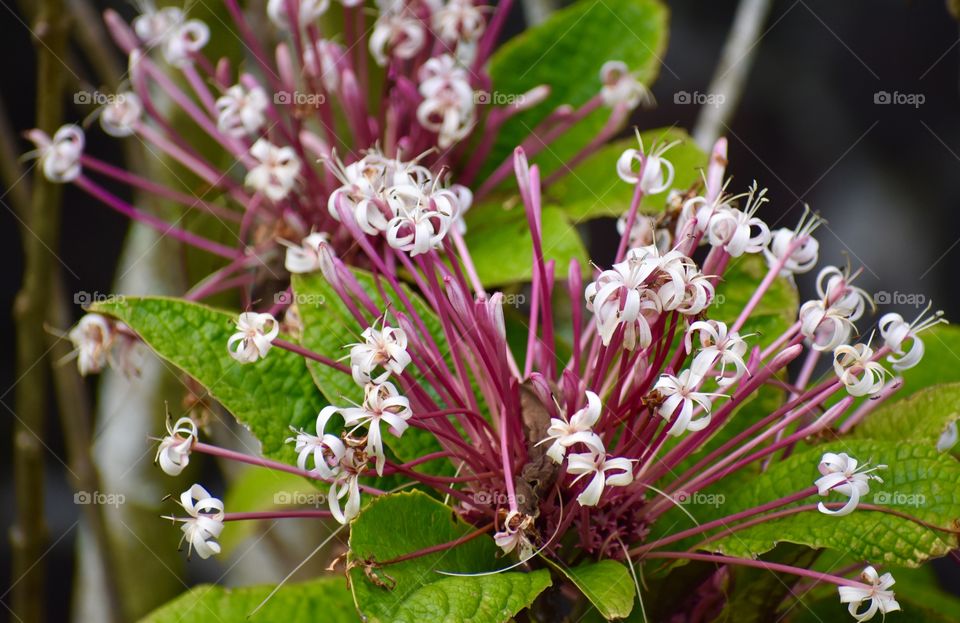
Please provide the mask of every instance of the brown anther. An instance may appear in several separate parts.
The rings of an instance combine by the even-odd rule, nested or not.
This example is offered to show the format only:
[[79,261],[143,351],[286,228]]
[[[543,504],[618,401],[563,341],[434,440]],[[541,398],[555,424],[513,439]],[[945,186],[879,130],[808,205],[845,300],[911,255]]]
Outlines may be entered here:
[[658,390],[653,390],[645,396],[641,398],[641,403],[645,406],[652,409],[656,409],[664,403],[666,397]]

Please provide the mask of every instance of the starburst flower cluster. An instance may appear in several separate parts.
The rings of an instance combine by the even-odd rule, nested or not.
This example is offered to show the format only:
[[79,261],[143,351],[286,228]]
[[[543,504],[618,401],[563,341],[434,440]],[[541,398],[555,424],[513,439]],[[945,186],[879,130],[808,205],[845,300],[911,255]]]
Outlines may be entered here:
[[[545,255],[542,190],[549,185],[521,147],[475,184],[504,120],[543,101],[549,90],[540,86],[502,109],[477,96],[491,85],[484,71],[505,14],[465,0],[379,0],[368,38],[363,3],[343,0],[345,42],[324,38],[320,23],[329,17],[329,0],[269,0],[265,12],[283,39],[267,55],[235,1],[226,2],[233,24],[251,52],[251,65],[243,70],[204,55],[211,31],[182,9],[146,6],[130,26],[108,11],[109,31],[130,59],[130,88],[98,112],[101,126],[110,136],[134,136],[194,173],[210,189],[211,197],[188,195],[84,154],[84,131],[67,125],[51,137],[31,131],[43,173],[53,181],[74,184],[111,208],[182,242],[223,258],[225,265],[186,293],[190,301],[237,288],[243,307],[225,347],[237,365],[256,365],[278,347],[308,358],[315,374],[337,376],[352,392],[320,410],[312,430],[293,430],[296,466],[204,444],[190,417],[168,425],[155,459],[166,474],[180,475],[195,451],[297,474],[326,486],[329,509],[276,512],[275,517],[322,517],[348,524],[360,513],[362,497],[384,495],[379,479],[392,475],[433,490],[479,531],[490,531],[503,554],[536,565],[535,553],[565,563],[585,555],[631,561],[712,556],[663,549],[686,536],[704,536],[711,523],[672,535],[654,530],[680,501],[748,468],[769,464],[801,444],[852,426],[899,387],[894,374],[916,365],[924,354],[919,332],[943,320],[939,313],[908,322],[894,313],[880,317],[878,346],[858,338],[871,302],[849,271],[826,266],[817,279],[817,298],[802,305],[795,321],[776,336],[749,332],[758,308],[775,284],[793,289],[793,276],[813,270],[819,261],[818,216],[806,210],[797,227],[771,230],[758,214],[769,198],[756,182],[740,195],[725,194],[726,141],[717,141],[701,184],[676,189],[670,142],[626,149],[609,171],[634,189],[611,267],[559,266]],[[464,212],[499,186],[513,173],[533,247],[525,346],[508,339],[503,294],[484,289],[464,237]],[[318,272],[337,298],[355,341],[343,361],[295,342],[299,305],[283,297],[264,307],[253,289],[282,265],[292,275]],[[877,510],[861,505],[876,471],[843,452],[826,452],[810,470],[810,486],[792,497],[723,518],[734,532],[765,511],[801,512],[793,504],[809,496],[825,498],[803,511],[841,516]],[[91,313],[71,333],[83,373],[124,364],[136,336],[121,324]],[[623,62],[604,64],[599,92],[579,111],[564,110],[550,122],[551,141],[586,113],[607,105],[613,122],[650,97]],[[199,484],[181,494],[183,540],[203,558],[219,553],[217,539],[232,515]],[[92,173],[206,214],[237,239],[231,245],[179,227],[121,199]],[[861,581],[819,576],[840,586],[841,600],[858,620],[897,609],[891,578],[868,567]],[[781,406],[707,452],[700,452],[747,402],[769,387],[788,395]],[[736,310],[718,303],[728,269],[742,261],[766,262],[766,273]],[[170,104],[236,163],[226,170],[175,131]],[[383,107],[371,108],[368,57],[385,70]],[[663,214],[641,214],[644,197],[669,193]],[[823,352],[832,354],[832,372],[814,382],[813,370]],[[421,455],[406,456],[403,443],[416,434]],[[575,164],[603,143],[598,139],[572,158]],[[790,380],[789,363],[801,359],[801,372]],[[712,557],[726,564],[753,564],[734,557]],[[356,267],[367,271],[372,287],[356,278]]]
[[[388,244],[389,253],[411,270],[411,279],[443,328],[443,335],[431,335],[396,275],[369,245],[375,281],[398,295],[398,309],[379,309],[337,254],[319,237],[288,250],[299,262],[308,251],[325,260],[303,263],[324,275],[362,327],[360,342],[346,344],[349,366],[328,360],[329,373],[351,377],[361,397],[356,404],[326,406],[318,415],[314,431],[295,430],[298,474],[330,484],[328,516],[347,524],[361,511],[361,494],[381,495],[369,478],[400,474],[450,497],[457,512],[472,524],[488,526],[504,554],[529,562],[536,553],[562,558],[569,544],[592,555],[635,560],[697,555],[662,551],[677,535],[646,541],[651,526],[682,497],[700,491],[748,466],[755,465],[860,415],[848,412],[858,398],[872,395],[874,402],[888,397],[883,356],[898,364],[915,364],[923,350],[917,332],[941,320],[939,315],[909,323],[889,313],[879,321],[884,344],[875,352],[866,342],[849,342],[869,302],[847,272],[828,266],[819,274],[816,300],[802,307],[798,321],[760,345],[757,334],[742,334],[758,304],[777,278],[811,269],[811,236],[818,219],[807,213],[802,226],[767,241],[766,246],[733,244],[748,233],[731,233],[725,228],[742,226],[763,233],[752,206],[740,213],[734,197],[721,198],[722,187],[708,183],[701,194],[677,209],[673,246],[664,253],[654,245],[630,248],[626,232],[612,270],[599,270],[586,286],[576,260],[568,268],[566,282],[571,302],[585,301],[589,317],[574,305],[572,354],[566,363],[557,361],[552,301],[556,300],[554,267],[543,259],[538,222],[540,195],[538,172],[517,149],[514,167],[534,242],[534,276],[527,348],[521,363],[507,345],[501,293],[488,294],[471,276],[469,249],[440,244],[418,250]],[[705,443],[752,394],[787,374],[787,365],[806,351],[808,362],[832,349],[835,373],[810,388],[806,371],[790,385],[791,397],[780,408],[678,474],[679,465]],[[810,495],[824,498],[810,510],[839,518],[855,512],[882,512],[882,508],[858,509],[884,465],[868,467],[847,453],[828,451],[811,470],[811,486],[781,503],[786,507]],[[769,272],[734,320],[710,318],[722,274],[739,252],[766,256]],[[842,600],[858,620],[897,609],[889,578],[867,568],[862,581],[835,578]],[[161,467],[178,474],[192,449],[223,455],[224,451],[195,442],[195,427],[181,419],[160,444]],[[249,363],[268,355],[257,340],[278,346],[271,320],[245,314],[231,343],[231,353],[249,353]],[[336,203],[362,245],[384,234],[371,223],[364,197],[346,185]],[[217,533],[216,503],[202,502],[193,513],[186,502],[185,537],[202,556]],[[353,180],[429,180],[418,165],[393,161]],[[391,443],[414,431],[436,439],[436,452],[400,459]],[[629,155],[640,167],[632,183],[642,189],[645,166],[668,168],[662,147],[644,157],[642,147]],[[758,513],[749,509],[725,519],[730,528]],[[419,468],[443,462],[456,467],[456,475]],[[754,207],[763,193],[755,187],[739,198]],[[289,471],[294,468],[247,456],[238,459]],[[723,158],[714,157],[708,179],[717,179]],[[826,399],[843,389],[848,396],[829,406]],[[701,263],[691,258],[701,245],[709,248]],[[625,221],[637,220],[638,198]],[[712,230],[713,218],[726,224]]]
[[427,168],[414,161],[407,162],[387,158],[377,150],[370,150],[363,158],[347,167],[336,161],[329,167],[343,184],[331,193],[328,203],[329,214],[337,221],[347,221],[355,225],[365,234],[382,236],[392,248],[418,255],[440,246],[452,227],[462,234],[465,228],[460,216],[469,209],[473,195],[465,186],[455,185],[448,188],[439,187],[439,179]]

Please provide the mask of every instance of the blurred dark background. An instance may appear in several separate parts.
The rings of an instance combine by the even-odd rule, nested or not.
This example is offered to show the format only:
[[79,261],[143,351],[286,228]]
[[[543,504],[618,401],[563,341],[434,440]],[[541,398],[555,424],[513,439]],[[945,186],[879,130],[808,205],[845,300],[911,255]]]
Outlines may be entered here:
[[[949,318],[960,318],[960,297],[954,289],[960,260],[960,98],[958,91],[959,29],[942,0],[876,0],[857,2],[781,0],[774,2],[740,106],[726,133],[735,190],[755,179],[769,187],[771,202],[764,216],[768,222],[793,226],[806,202],[830,221],[819,234],[822,262],[843,264],[845,255],[865,272],[859,284],[871,293],[886,291],[895,303],[897,294],[931,297]],[[669,48],[654,90],[658,108],[638,114],[635,121],[642,129],[671,125],[693,128],[699,108],[677,103],[676,93],[705,94],[737,3],[731,0],[687,1],[668,2],[672,10]],[[126,221],[68,187],[64,201],[61,256],[70,291],[110,292],[116,260],[127,226]],[[10,550],[6,534],[12,520],[13,499],[10,462],[14,344],[10,309],[21,279],[22,263],[18,224],[7,201],[0,198],[0,245],[4,261],[0,305],[0,396],[5,408],[0,421],[0,520],[4,535],[0,545],[0,595],[10,586]],[[75,531],[70,531],[79,514],[58,458],[64,453],[56,419],[51,413],[47,439],[47,518],[53,548],[46,558],[49,587],[49,620],[67,620],[75,557]],[[17,132],[33,127],[35,69],[29,32],[14,0],[0,0],[1,96]],[[104,157],[119,158],[117,143],[96,132],[89,134],[89,150]],[[919,105],[884,103],[886,92],[893,101],[912,94]],[[100,7],[111,6],[131,17],[131,5],[99,2]],[[524,27],[519,5],[510,30]],[[911,318],[916,308],[907,304],[899,309]],[[809,275],[800,284],[809,293]],[[82,114],[68,108],[68,118]],[[0,607],[0,621],[8,612]]]

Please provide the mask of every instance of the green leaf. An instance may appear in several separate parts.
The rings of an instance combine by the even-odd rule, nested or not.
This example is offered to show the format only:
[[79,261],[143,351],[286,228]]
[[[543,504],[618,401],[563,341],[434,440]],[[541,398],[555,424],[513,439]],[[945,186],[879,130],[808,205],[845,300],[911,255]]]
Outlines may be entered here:
[[636,599],[636,589],[634,581],[627,567],[618,561],[607,559],[596,562],[589,562],[573,568],[554,565],[554,567],[569,579],[589,600],[605,619],[621,619],[630,615]]
[[[792,494],[811,486],[819,475],[817,467],[824,451],[845,452],[864,463],[889,465],[881,473],[884,483],[870,482],[871,492],[862,499],[863,503],[888,506],[892,510],[910,515],[930,524],[952,529],[960,511],[960,464],[950,456],[938,453],[934,447],[903,442],[843,439],[795,453],[761,474],[740,473],[708,488],[684,506],[700,524],[725,517]],[[956,538],[945,532],[935,530],[892,514],[860,508],[850,515],[839,517],[825,515],[814,509],[765,522],[708,544],[705,549],[741,557],[756,556],[783,542],[847,552],[852,558],[879,564],[891,564],[913,567],[929,558],[941,556],[956,547]],[[674,509],[658,520],[675,532],[692,526],[685,514]],[[671,549],[682,550],[696,545],[703,537],[694,537],[671,545]],[[822,499],[814,495],[795,505],[814,503]],[[827,501],[845,501],[842,495],[830,494]]]
[[325,577],[302,583],[284,585],[253,618],[247,618],[268,596],[275,587],[269,585],[239,588],[227,588],[217,585],[204,584],[193,588],[141,619],[140,623],[208,623],[212,621],[227,623],[241,623],[247,621],[273,621],[287,623],[313,623],[321,619],[325,623],[355,623],[357,616],[350,594],[341,577]]
[[[851,437],[889,441],[909,441],[936,446],[938,440],[948,424],[960,418],[960,382],[928,387],[919,391],[907,398],[884,404],[857,426],[852,433]],[[904,374],[909,377],[910,370]]]
[[[616,162],[624,150],[638,147],[636,138],[632,136],[604,146],[577,166],[569,173],[550,186],[545,191],[546,200],[561,206],[565,214],[576,223],[600,217],[620,217],[628,212],[634,193],[634,185],[623,182],[616,174]],[[641,132],[644,148],[649,149],[650,145],[681,141],[664,156],[675,167],[675,176],[672,187],[678,189],[687,189],[701,180],[701,170],[707,165],[708,155],[700,149],[684,130],[676,128],[663,128]],[[662,212],[665,208],[669,189],[657,194],[644,196],[641,205],[641,211],[650,214]]]
[[[493,149],[484,167],[483,178],[508,157],[516,146],[559,105],[579,107],[600,92],[600,68],[607,60],[622,60],[644,84],[650,84],[658,72],[667,39],[667,9],[657,0],[581,0],[569,7],[556,12],[538,26],[525,31],[502,46],[491,59],[490,74],[495,94],[518,96],[541,84],[549,85],[551,92],[544,102],[508,120],[499,132]],[[546,175],[566,162],[599,133],[609,118],[610,110],[602,107],[584,118],[535,158]],[[584,45],[589,45],[589,53],[585,53]]]
[[[468,228],[465,239],[479,277],[484,286],[491,287],[522,281],[529,281],[532,277],[533,244],[527,218],[522,205],[503,206],[491,204],[483,204],[475,207],[466,213]],[[565,216],[562,210],[555,207],[545,206],[541,215],[543,253],[546,261],[555,260],[557,275],[565,275],[570,261],[575,258],[585,267],[589,259],[576,228]]]
[[[350,539],[350,582],[356,603],[368,622],[417,623],[424,621],[455,621],[469,623],[507,622],[530,603],[552,583],[548,570],[525,573],[514,571],[481,576],[465,577],[446,576],[437,572],[466,573],[486,572],[509,566],[509,559],[497,559],[498,549],[489,536],[483,535],[451,548],[385,566],[376,565],[426,548],[451,542],[472,532],[474,528],[458,520],[451,509],[423,493],[414,491],[381,496],[373,500],[352,523]],[[391,587],[382,586],[370,579],[371,575]],[[363,569],[370,564],[369,574]]]
[[256,436],[266,456],[288,461],[294,458],[293,447],[283,442],[290,436],[290,427],[306,427],[324,405],[301,356],[279,348],[272,349],[266,358],[251,364],[240,364],[229,355],[226,344],[229,338],[235,331],[236,314],[217,310],[204,305],[167,297],[119,297],[113,301],[94,304],[90,310],[112,316],[126,323],[163,359],[192,377]]

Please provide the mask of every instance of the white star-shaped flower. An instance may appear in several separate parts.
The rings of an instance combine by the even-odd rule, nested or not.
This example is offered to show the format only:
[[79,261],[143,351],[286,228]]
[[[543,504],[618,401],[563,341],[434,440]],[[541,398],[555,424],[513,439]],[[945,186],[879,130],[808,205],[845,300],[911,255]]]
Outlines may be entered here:
[[412,359],[407,352],[407,336],[403,329],[384,325],[379,329],[372,326],[362,332],[363,343],[351,344],[350,361],[352,376],[358,385],[364,385],[371,382],[382,383],[388,379],[391,374],[399,376]]
[[[661,417],[668,422],[677,416],[667,433],[672,436],[678,436],[687,431],[695,432],[704,429],[711,421],[711,397],[724,395],[696,391],[703,382],[703,377],[695,373],[690,369],[685,369],[677,376],[666,374],[661,375],[653,389],[658,392],[664,399],[658,410]],[[696,420],[692,420],[695,405],[699,405],[704,410],[704,415]]]
[[573,414],[569,419],[551,418],[551,422],[545,439],[539,441],[537,445],[552,442],[546,453],[554,462],[561,463],[568,448],[578,443],[585,444],[592,451],[603,454],[604,450],[602,441],[592,428],[599,420],[602,409],[600,398],[593,391],[586,391],[587,405]]
[[230,337],[227,344],[228,351],[233,358],[241,363],[251,363],[266,356],[270,349],[273,341],[279,335],[279,324],[271,314],[267,313],[245,312],[240,314],[236,326],[237,332]]
[[171,426],[169,419],[166,424],[167,434],[160,442],[155,460],[166,474],[173,476],[179,475],[188,465],[192,446],[197,438],[197,427],[194,421],[189,417],[181,417]]
[[824,514],[842,516],[852,513],[856,508],[861,498],[869,492],[869,480],[875,480],[882,483],[880,476],[870,473],[878,469],[885,469],[886,465],[881,465],[871,468],[865,466],[858,466],[858,461],[845,453],[834,453],[828,452],[823,455],[818,468],[822,476],[814,482],[820,496],[825,496],[832,490],[848,497],[847,503],[840,509],[833,511],[827,508],[822,502],[818,504],[818,510]]
[[409,400],[400,394],[392,383],[385,382],[380,384],[370,383],[365,386],[363,404],[359,407],[339,408],[347,427],[357,428],[363,426],[367,428],[366,452],[376,458],[376,469],[378,474],[382,475],[385,459],[382,442],[381,422],[386,422],[390,433],[399,438],[408,427],[407,421],[412,417]]
[[592,475],[590,482],[584,490],[578,495],[577,500],[582,506],[596,506],[606,486],[627,486],[633,481],[633,464],[628,458],[608,458],[605,453],[589,452],[588,453],[570,454],[567,459],[567,473],[577,475],[573,482],[575,483],[585,477]]
[[[841,603],[849,603],[848,611],[859,622],[871,620],[877,612],[884,614],[902,609],[895,598],[895,592],[889,589],[896,582],[889,572],[880,576],[873,566],[867,566],[860,575],[866,586],[839,586],[838,590]],[[862,604],[869,599],[868,607],[861,612]]]
[[213,497],[200,484],[195,484],[180,495],[179,504],[188,514],[189,518],[166,517],[177,522],[183,522],[181,544],[185,541],[188,543],[188,557],[194,550],[203,560],[221,552],[220,544],[216,540],[223,530],[224,506],[222,501]]
[[301,167],[300,161],[292,147],[279,147],[272,144],[265,139],[258,139],[250,149],[250,154],[258,163],[249,170],[245,178],[245,184],[256,191],[264,194],[270,200],[276,202],[283,200],[295,187]]

